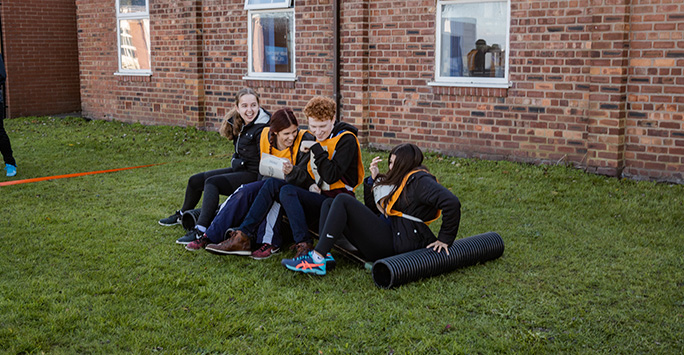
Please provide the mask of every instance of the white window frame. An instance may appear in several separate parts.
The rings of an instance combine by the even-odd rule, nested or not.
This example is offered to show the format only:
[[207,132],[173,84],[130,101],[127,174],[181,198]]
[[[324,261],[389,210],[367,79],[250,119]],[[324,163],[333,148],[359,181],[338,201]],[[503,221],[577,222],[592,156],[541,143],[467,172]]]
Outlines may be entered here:
[[288,8],[291,6],[292,0],[271,0],[271,3],[259,4],[251,4],[251,0],[245,0],[245,4],[244,9],[247,10],[271,9],[282,8]]
[[152,59],[151,58],[151,47],[148,56],[150,59],[150,69],[123,69],[121,59],[122,54],[121,49],[121,31],[120,24],[121,20],[148,20],[149,23],[149,6],[150,0],[145,0],[145,12],[121,13],[120,10],[120,0],[116,0],[116,15],[117,57],[118,67],[115,75],[133,75],[148,76],[152,75],[151,66]]
[[292,62],[292,73],[253,72],[253,62],[252,41],[253,43],[252,17],[257,14],[268,13],[292,13],[291,30],[292,39],[296,39],[295,13],[294,8],[290,7],[290,8],[279,9],[255,10],[248,11],[247,21],[248,31],[248,75],[243,77],[244,80],[259,80],[282,81],[296,81],[296,41],[293,40],[292,45],[292,57],[290,58]]
[[474,3],[479,3],[483,1],[471,0],[438,0],[436,11],[436,36],[435,59],[435,80],[427,85],[436,86],[471,87],[494,88],[508,88],[512,85],[509,81],[510,73],[510,34],[511,12],[511,0],[504,0],[507,4],[507,14],[508,20],[506,26],[506,33],[507,31],[506,42],[505,73],[503,78],[471,77],[454,77],[441,75],[441,70],[442,14],[443,6],[455,4]]

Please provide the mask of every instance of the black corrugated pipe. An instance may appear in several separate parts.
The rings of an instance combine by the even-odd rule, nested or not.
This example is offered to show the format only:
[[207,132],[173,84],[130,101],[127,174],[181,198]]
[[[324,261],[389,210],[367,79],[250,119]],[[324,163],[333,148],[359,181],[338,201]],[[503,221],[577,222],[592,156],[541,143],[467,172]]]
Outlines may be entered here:
[[449,250],[449,256],[444,252],[436,253],[431,249],[423,248],[375,261],[372,267],[372,276],[376,285],[381,288],[393,288],[414,281],[452,271],[456,269],[481,263],[498,258],[504,253],[504,242],[498,234],[493,232],[489,232],[454,241]]
[[183,212],[181,219],[182,223],[182,226],[188,231],[192,229],[197,225],[197,221],[201,213],[201,208],[199,209],[194,209],[187,211]]
[[333,99],[336,104],[336,121],[341,121],[340,92],[340,38],[339,24],[340,22],[340,0],[333,0],[333,12],[334,16],[333,21],[333,83]]

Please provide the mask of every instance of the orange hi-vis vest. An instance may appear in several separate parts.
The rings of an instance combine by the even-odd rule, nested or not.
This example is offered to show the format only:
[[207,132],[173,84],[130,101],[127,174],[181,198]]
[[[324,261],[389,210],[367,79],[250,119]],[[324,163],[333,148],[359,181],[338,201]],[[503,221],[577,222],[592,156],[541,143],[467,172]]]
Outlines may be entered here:
[[401,184],[396,190],[388,201],[385,207],[385,216],[393,216],[405,218],[413,221],[425,223],[427,225],[428,225],[438,219],[441,215],[441,210],[439,210],[434,218],[428,221],[424,221],[416,217],[398,211],[393,208],[398,199],[406,185],[407,182],[410,176],[415,173],[420,171],[427,172],[426,170],[419,169],[410,172],[403,178]]
[[[334,156],[335,152],[335,148],[340,139],[346,134],[350,134],[354,136],[357,144],[357,180],[352,187],[344,183],[341,179],[328,186],[325,185],[320,187],[324,191],[328,191],[343,188],[345,188],[349,191],[353,191],[363,182],[364,174],[364,170],[363,163],[361,159],[361,152],[359,142],[351,131],[344,131],[339,134],[331,138],[318,142],[328,153],[331,160]],[[307,168],[310,176],[318,183],[312,167],[314,163],[314,160],[312,156]]]
[[260,151],[280,158],[284,158],[290,160],[293,165],[296,165],[297,154],[299,150],[299,147],[306,130],[299,130],[294,142],[293,143],[292,149],[288,148],[280,150],[272,146],[269,141],[270,131],[269,127],[265,127],[262,131],[260,139]]

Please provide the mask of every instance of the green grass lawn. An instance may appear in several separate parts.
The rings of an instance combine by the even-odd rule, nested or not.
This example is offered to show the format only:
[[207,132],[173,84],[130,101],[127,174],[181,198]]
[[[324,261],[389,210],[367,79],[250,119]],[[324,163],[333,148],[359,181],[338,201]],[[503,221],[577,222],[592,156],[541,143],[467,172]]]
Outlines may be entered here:
[[[102,174],[0,187],[0,281],[0,352],[13,353],[328,354],[594,353],[684,353],[684,186],[640,182],[590,175],[571,168],[464,159],[428,154],[426,165],[462,202],[460,238],[493,230],[502,235],[506,249],[502,258],[389,290],[377,288],[363,266],[334,253],[339,266],[325,277],[295,274],[280,266],[281,256],[290,257],[290,252],[260,262],[244,257],[223,257],[204,252],[188,252],[174,241],[184,233],[180,227],[162,227],[156,222],[179,208],[189,175],[227,165],[233,147],[217,133],[174,127],[152,127],[111,122],[31,117],[4,121],[18,162],[18,179],[163,163],[157,166]],[[375,155],[387,153],[364,151],[366,163]]]

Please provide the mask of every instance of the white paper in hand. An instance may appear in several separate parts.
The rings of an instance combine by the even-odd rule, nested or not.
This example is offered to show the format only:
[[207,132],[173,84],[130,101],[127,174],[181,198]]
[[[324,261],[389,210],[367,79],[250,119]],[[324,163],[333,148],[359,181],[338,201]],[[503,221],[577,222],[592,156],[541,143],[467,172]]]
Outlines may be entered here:
[[265,153],[261,153],[261,158],[259,168],[259,173],[264,176],[279,178],[284,180],[285,176],[283,170],[283,164],[289,160],[285,158],[281,158]]

